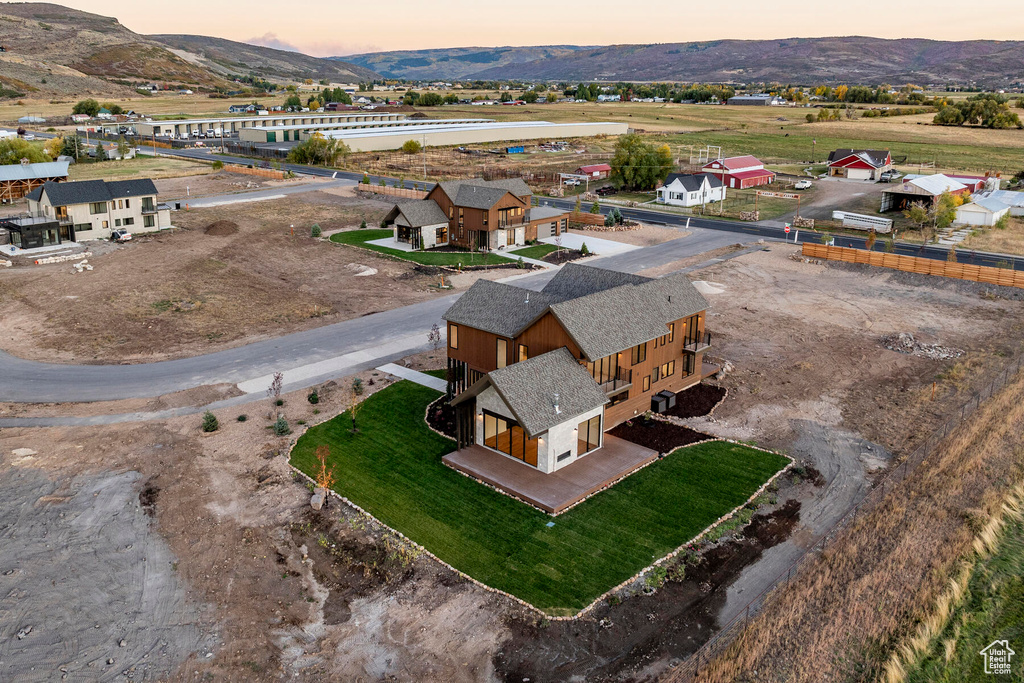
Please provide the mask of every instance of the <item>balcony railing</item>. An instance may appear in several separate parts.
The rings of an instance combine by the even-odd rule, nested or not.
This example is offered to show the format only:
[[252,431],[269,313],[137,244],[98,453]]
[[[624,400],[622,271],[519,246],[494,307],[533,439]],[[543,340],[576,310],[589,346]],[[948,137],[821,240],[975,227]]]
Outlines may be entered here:
[[614,377],[600,384],[601,389],[609,396],[630,387],[632,383],[632,369],[618,367]]
[[709,332],[705,332],[695,338],[685,338],[683,348],[686,353],[697,353],[707,350],[711,345],[711,336]]

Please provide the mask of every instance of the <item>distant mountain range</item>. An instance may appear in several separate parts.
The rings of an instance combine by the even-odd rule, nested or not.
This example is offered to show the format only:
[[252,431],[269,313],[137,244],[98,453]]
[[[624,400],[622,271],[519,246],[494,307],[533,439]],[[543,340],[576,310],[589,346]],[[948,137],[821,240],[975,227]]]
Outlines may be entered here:
[[772,82],[806,84],[829,83],[867,84],[890,83],[942,84],[950,83],[998,86],[1024,81],[1024,41],[941,41],[921,39],[883,39],[854,36],[848,37],[765,40],[726,40],[648,45],[617,45],[602,47],[549,46],[541,47],[460,48],[376,53],[347,56],[343,59],[393,78],[422,79],[546,80],[722,82],[739,83]]
[[388,78],[416,80],[443,80],[447,81],[472,79],[481,71],[499,69],[514,72],[522,65],[567,57],[578,51],[593,49],[588,47],[563,45],[534,47],[469,47],[379,52],[328,58],[334,60],[342,60],[375,71]]
[[327,78],[337,82],[355,82],[380,78],[375,72],[340,61],[321,59],[297,53],[202,36],[144,36],[127,29],[115,19],[47,3],[0,3],[0,43],[6,50],[0,53],[0,88],[33,96],[57,95],[102,96],[137,94],[134,90],[115,81],[143,81],[205,87],[238,87],[224,77],[229,74],[253,75],[273,81]]

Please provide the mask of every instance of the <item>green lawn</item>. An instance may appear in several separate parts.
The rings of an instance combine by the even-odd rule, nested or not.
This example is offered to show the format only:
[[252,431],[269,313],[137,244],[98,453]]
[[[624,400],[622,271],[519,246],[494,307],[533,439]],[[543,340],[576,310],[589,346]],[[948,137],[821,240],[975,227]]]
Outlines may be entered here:
[[540,260],[545,256],[557,250],[559,247],[549,244],[541,243],[512,251],[511,253],[517,256],[536,259]]
[[426,407],[439,393],[404,380],[368,397],[357,416],[360,432],[353,436],[347,413],[308,430],[297,442],[290,462],[309,475],[315,469],[315,447],[326,442],[337,465],[337,491],[455,567],[490,586],[504,590],[552,614],[571,614],[699,533],[721,515],[746,501],[764,482],[787,463],[784,457],[725,442],[713,442],[679,450],[556,518],[488,488],[444,466],[440,457],[454,449],[454,442],[429,430],[423,419]]
[[335,243],[352,245],[361,247],[424,265],[438,266],[473,265],[491,265],[509,263],[509,259],[489,253],[455,252],[444,252],[424,251],[408,252],[366,243],[392,236],[393,232],[387,229],[367,229],[348,231],[332,234],[329,239]]

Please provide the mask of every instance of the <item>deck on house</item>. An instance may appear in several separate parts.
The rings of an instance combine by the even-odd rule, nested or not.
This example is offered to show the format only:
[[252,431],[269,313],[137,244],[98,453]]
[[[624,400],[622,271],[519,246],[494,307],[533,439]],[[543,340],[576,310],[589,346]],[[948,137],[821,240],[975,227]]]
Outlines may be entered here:
[[574,504],[656,459],[657,452],[605,433],[603,447],[550,474],[546,474],[528,465],[475,444],[444,456],[443,462],[453,468],[489,484],[514,497],[518,498],[555,516]]

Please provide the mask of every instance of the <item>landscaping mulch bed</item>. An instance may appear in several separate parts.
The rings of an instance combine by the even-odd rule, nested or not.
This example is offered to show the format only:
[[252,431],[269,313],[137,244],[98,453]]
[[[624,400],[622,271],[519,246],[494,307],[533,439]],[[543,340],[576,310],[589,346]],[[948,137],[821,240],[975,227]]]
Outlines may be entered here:
[[708,435],[686,427],[643,417],[639,417],[621,424],[609,431],[611,435],[659,452],[664,455],[679,447],[714,438]]
[[564,248],[558,251],[552,252],[540,259],[548,263],[557,264],[561,264],[581,259],[591,255],[592,254],[583,254],[580,250],[566,249]]
[[685,390],[676,394],[676,403],[675,407],[666,411],[666,415],[682,418],[688,418],[706,416],[724,398],[727,392],[725,388],[702,383]]
[[427,422],[430,427],[453,439],[456,438],[455,412],[453,407],[449,404],[446,397],[443,396],[430,404],[427,410]]

